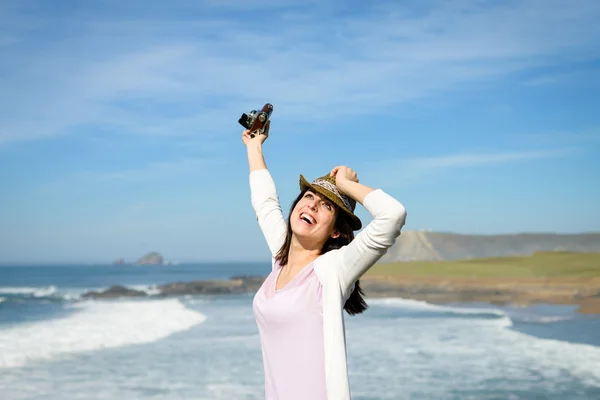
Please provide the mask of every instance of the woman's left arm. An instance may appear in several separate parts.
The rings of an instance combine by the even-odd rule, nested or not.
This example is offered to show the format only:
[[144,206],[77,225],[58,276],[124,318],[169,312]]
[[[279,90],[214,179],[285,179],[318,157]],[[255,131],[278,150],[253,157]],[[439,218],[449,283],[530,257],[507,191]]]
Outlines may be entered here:
[[404,206],[394,198],[380,189],[374,189],[359,183],[355,173],[345,167],[337,167],[331,172],[336,175],[336,183],[338,189],[365,207],[373,219],[355,238],[350,244],[341,248],[336,256],[339,261],[337,269],[341,287],[345,292],[354,287],[354,283],[386,253],[400,235],[401,230],[405,223],[407,214]]

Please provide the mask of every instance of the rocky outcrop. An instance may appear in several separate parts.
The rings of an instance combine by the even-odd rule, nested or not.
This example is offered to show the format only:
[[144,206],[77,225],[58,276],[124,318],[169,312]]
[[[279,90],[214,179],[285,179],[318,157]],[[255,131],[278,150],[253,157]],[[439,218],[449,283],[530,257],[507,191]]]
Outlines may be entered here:
[[142,265],[161,265],[164,263],[164,259],[162,255],[156,252],[150,252],[145,255],[137,260],[135,264]]
[[147,296],[146,292],[132,289],[124,286],[119,285],[115,285],[103,291],[98,292],[94,291],[87,292],[82,295],[83,298],[111,298],[128,297]]
[[[155,297],[190,295],[200,295],[235,294],[251,293],[256,292],[264,280],[264,277],[251,277],[241,276],[239,277],[233,277],[228,280],[214,280],[181,282],[177,282],[159,285],[153,291]],[[98,299],[107,298],[142,296],[149,296],[146,292],[135,290],[121,286],[113,286],[103,291],[97,292],[94,291],[83,294],[82,297]]]
[[238,294],[251,292],[255,292],[266,278],[262,277],[234,277],[228,280],[212,280],[202,281],[180,282],[166,284],[157,286],[157,288],[162,295],[184,295],[207,294]]

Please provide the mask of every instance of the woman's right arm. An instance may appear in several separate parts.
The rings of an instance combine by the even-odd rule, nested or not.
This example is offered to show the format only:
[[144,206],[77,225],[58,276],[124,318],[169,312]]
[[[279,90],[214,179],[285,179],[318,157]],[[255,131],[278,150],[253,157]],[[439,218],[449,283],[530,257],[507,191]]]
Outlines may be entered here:
[[287,226],[285,222],[274,182],[266,166],[264,159],[262,145],[268,136],[268,125],[264,134],[255,135],[252,139],[248,130],[244,131],[242,139],[247,148],[248,158],[250,173],[249,177],[251,196],[251,202],[256,214],[257,220],[273,257],[279,251],[285,240]]
[[264,159],[262,145],[266,137],[262,138],[258,135],[251,139],[248,129],[243,132],[243,140],[246,145],[248,156],[248,160],[250,172],[251,173],[255,171],[267,169]]

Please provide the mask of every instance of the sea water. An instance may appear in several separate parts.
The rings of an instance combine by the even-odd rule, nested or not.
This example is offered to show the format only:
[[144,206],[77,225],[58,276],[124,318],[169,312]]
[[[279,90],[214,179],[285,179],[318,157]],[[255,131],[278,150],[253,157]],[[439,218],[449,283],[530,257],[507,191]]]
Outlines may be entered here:
[[[262,399],[264,383],[259,339],[252,311],[252,295],[184,296],[172,298],[137,298],[110,300],[84,300],[79,296],[85,291],[102,289],[114,284],[121,284],[154,293],[156,284],[199,279],[223,279],[235,275],[265,275],[269,264],[217,264],[162,266],[0,266],[0,399]],[[368,299],[369,309],[362,315],[346,318],[349,376],[354,399],[600,399],[600,317],[578,314],[572,306],[539,305],[528,307],[500,307],[480,304],[460,305],[436,305],[401,298]]]

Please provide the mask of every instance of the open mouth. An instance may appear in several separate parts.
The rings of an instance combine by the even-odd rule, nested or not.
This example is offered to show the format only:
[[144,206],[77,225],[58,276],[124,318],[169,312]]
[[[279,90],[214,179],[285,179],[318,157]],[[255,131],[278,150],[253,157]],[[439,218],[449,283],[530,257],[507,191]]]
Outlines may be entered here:
[[307,223],[307,224],[312,225],[316,223],[316,220],[311,216],[305,213],[301,213],[300,215],[300,219]]

